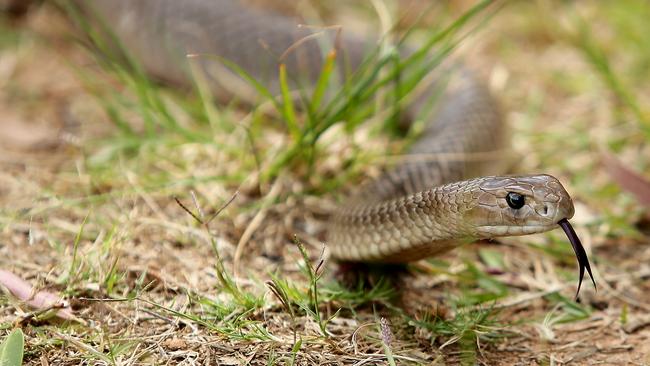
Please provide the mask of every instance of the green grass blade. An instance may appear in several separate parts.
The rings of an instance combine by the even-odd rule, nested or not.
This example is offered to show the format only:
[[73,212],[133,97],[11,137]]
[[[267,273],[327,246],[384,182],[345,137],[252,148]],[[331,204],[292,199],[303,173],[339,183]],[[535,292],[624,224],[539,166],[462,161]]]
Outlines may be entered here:
[[315,111],[319,109],[323,100],[323,98],[328,87],[329,86],[331,77],[336,65],[336,61],[337,53],[335,49],[332,49],[327,55],[317,82],[311,98],[311,109]]
[[296,359],[299,351],[302,345],[302,338],[299,338],[295,343],[292,348],[291,353],[291,358],[290,365],[295,365],[296,363]]
[[87,224],[90,213],[87,213],[83,220],[75,238],[73,245],[73,255],[68,274],[67,283],[68,281],[68,286],[71,286],[74,278],[76,278],[75,274],[79,274],[79,269],[77,266],[79,245],[84,231],[85,225]]
[[219,119],[219,113],[214,101],[214,97],[209,87],[207,78],[203,70],[197,62],[194,62],[190,57],[189,62],[189,68],[194,80],[195,88],[198,93],[198,95],[204,116],[207,120],[213,129],[217,124]]
[[[90,44],[80,41],[85,47],[91,50],[97,62],[114,75],[135,94],[137,103],[129,105],[120,105],[123,91],[113,93],[112,98],[118,100],[117,104],[106,101],[107,95],[99,92],[97,87],[88,88],[96,95],[99,102],[106,111],[111,122],[115,124],[123,131],[129,134],[133,134],[133,130],[117,111],[121,109],[135,109],[142,116],[144,131],[148,137],[155,137],[160,131],[160,127],[176,132],[189,141],[206,141],[206,136],[183,127],[170,112],[160,89],[150,80],[141,64],[133,57],[129,53],[120,40],[118,36],[114,34],[99,14],[82,14],[77,7],[64,1],[56,2],[63,10],[77,25],[90,40]],[[91,78],[82,78],[88,86],[93,84]],[[120,106],[114,108],[113,103]]]
[[251,85],[260,95],[272,102],[278,111],[282,111],[282,108],[280,104],[274,96],[270,89],[265,86],[253,76],[237,64],[222,57],[214,55],[202,55],[190,55],[187,57],[205,57],[215,59],[221,63],[233,72],[238,76]]
[[469,21],[473,19],[494,2],[491,0],[484,0],[475,5],[469,10],[463,14],[448,26],[441,31],[428,38],[420,48],[419,48],[400,65],[400,70],[396,70],[397,73],[402,69],[409,68],[414,63],[425,58],[427,54],[432,48],[443,40],[454,34],[465,26]]
[[287,78],[286,64],[280,64],[279,69],[279,79],[282,98],[282,113],[290,133],[294,141],[300,140],[302,134],[298,124],[293,100]]
[[23,333],[21,329],[16,329],[9,334],[9,335],[0,345],[0,366],[22,366],[24,347],[24,337]]

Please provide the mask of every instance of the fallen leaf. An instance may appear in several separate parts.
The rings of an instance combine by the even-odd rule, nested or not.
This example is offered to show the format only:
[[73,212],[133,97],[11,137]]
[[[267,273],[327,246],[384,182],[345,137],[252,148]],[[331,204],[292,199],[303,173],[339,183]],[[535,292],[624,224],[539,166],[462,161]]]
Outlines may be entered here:
[[603,158],[603,162],[610,177],[624,190],[635,196],[639,203],[650,208],[650,181],[638,173],[629,168],[625,165],[613,155],[610,153],[606,152],[602,154]]
[[650,325],[650,314],[644,314],[637,317],[634,317],[631,319],[622,327],[625,332],[629,334],[634,333],[641,329]]
[[[31,284],[9,271],[0,269],[0,284],[8,289],[11,294],[31,307],[38,310],[46,310],[62,304],[61,298],[55,294],[45,291],[35,291]],[[68,307],[57,310],[57,316],[63,319],[70,320],[75,320],[76,318]]]

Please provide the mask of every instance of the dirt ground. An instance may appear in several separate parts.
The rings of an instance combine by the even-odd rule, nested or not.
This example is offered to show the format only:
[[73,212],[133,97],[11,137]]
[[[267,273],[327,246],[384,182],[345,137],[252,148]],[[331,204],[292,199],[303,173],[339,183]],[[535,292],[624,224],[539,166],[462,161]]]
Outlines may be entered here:
[[[484,27],[462,44],[457,54],[477,70],[498,97],[511,127],[513,148],[518,158],[516,172],[545,172],[559,177],[575,198],[577,213],[572,221],[590,255],[598,287],[596,293],[587,279],[583,284],[580,303],[573,303],[577,274],[573,254],[562,232],[467,245],[443,256],[440,262],[423,261],[411,267],[404,303],[426,304],[450,318],[474,307],[492,308],[491,323],[472,327],[470,360],[459,329],[439,334],[389,306],[377,301],[355,307],[332,295],[333,300],[323,300],[320,309],[326,316],[342,310],[328,325],[329,337],[323,337],[314,318],[300,312],[294,320],[265,284],[274,273],[304,291],[308,282],[300,268],[302,256],[292,241],[294,234],[303,241],[314,264],[320,257],[324,207],[332,207],[332,197],[315,194],[290,195],[305,185],[289,174],[261,193],[249,187],[209,178],[239,167],[208,162],[220,152],[189,143],[151,148],[151,158],[134,162],[123,156],[104,160],[116,170],[91,167],[110,153],[106,141],[117,132],[85,78],[90,74],[97,78],[92,85],[105,84],[119,90],[124,87],[104,72],[87,50],[79,45],[64,17],[47,5],[35,8],[20,19],[5,17],[0,24],[0,189],[0,268],[12,271],[38,288],[61,295],[71,306],[77,320],[67,323],[56,320],[24,320],[32,310],[5,292],[0,298],[0,332],[3,337],[19,320],[26,335],[25,365],[122,364],[337,364],[389,364],[377,318],[387,317],[392,333],[390,347],[398,364],[569,365],[650,365],[650,238],[642,226],[647,213],[633,196],[618,189],[602,164],[602,152],[616,143],[618,156],[635,170],[647,173],[650,152],[633,115],[617,113],[620,102],[579,49],[561,34],[570,27],[572,10],[586,18],[617,71],[633,64],[634,55],[625,54],[616,44],[617,35],[598,4],[539,1],[507,3]],[[220,207],[240,187],[238,198],[210,225],[226,269],[240,288],[258,296],[248,312],[237,312],[239,303],[224,288],[208,234],[171,198],[177,195],[191,207],[188,191],[196,191],[204,207]],[[507,293],[492,302],[462,308],[459,298],[501,287]],[[629,86],[641,106],[649,105],[650,92],[638,86],[649,80],[646,72]],[[293,354],[295,320],[303,341],[299,353]],[[336,264],[326,260],[324,279],[331,282]],[[447,7],[452,16],[467,8],[465,4]],[[489,256],[501,264],[496,270]],[[165,181],[156,187],[158,176]]]

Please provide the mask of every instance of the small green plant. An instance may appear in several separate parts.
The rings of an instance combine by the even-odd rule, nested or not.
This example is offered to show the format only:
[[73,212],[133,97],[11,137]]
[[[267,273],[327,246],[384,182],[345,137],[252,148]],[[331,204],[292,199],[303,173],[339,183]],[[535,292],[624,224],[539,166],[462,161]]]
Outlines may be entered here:
[[321,269],[324,262],[322,254],[315,269],[310,262],[308,253],[303,244],[299,241],[297,237],[294,237],[294,242],[298,248],[305,262],[303,269],[309,279],[309,289],[308,294],[309,302],[309,306],[304,308],[307,313],[313,316],[314,320],[318,323],[322,333],[326,336],[329,334],[326,329],[326,325],[331,319],[337,315],[336,312],[333,316],[326,320],[322,319],[319,309],[319,297],[318,282],[321,278],[322,273]]
[[191,192],[192,198],[198,214],[195,213],[188,208],[177,198],[175,198],[176,203],[191,216],[202,226],[210,238],[210,243],[216,259],[215,268],[216,273],[223,290],[230,294],[240,306],[248,310],[256,308],[259,300],[253,295],[241,290],[226,269],[218,249],[216,238],[211,233],[209,223],[215,218],[226,208],[231,204],[236,197],[237,193],[233,194],[229,200],[210,217],[206,217],[198,202],[195,194]]
[[[409,315],[403,314],[404,318],[408,319],[409,323],[419,328],[430,331],[433,336],[431,343],[435,342],[437,338],[444,342],[439,348],[442,349],[454,344],[458,345],[460,352],[461,364],[466,365],[472,365],[476,364],[477,355],[480,351],[481,344],[492,343],[506,335],[498,324],[497,319],[498,312],[494,308],[488,307],[462,308],[456,303],[456,313],[453,318],[448,319],[444,319],[434,314],[423,314],[421,319],[411,318]],[[450,303],[456,300],[450,299]]]
[[9,335],[0,345],[0,366],[18,366],[22,365],[23,355],[24,341],[24,337],[23,333],[21,329],[16,329],[9,334]]

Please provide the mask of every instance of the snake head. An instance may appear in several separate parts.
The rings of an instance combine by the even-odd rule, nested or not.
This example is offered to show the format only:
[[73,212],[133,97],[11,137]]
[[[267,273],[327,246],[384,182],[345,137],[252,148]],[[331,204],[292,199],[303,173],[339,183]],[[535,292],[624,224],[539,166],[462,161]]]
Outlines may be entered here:
[[502,236],[521,235],[543,232],[557,228],[560,220],[569,219],[574,215],[574,206],[568,193],[557,179],[549,175],[530,175],[524,176],[488,177],[479,179],[472,193],[475,199],[469,210],[465,212],[466,219],[474,225],[473,229],[476,236],[482,238],[489,238]]
[[472,195],[475,199],[469,210],[465,212],[466,221],[473,223],[473,236],[485,238],[514,235],[523,235],[542,232],[554,229],[559,225],[567,235],[575,252],[579,267],[579,281],[576,294],[577,300],[585,270],[589,275],[596,289],[596,284],[590,266],[587,254],[568,220],[573,217],[575,211],[571,198],[558,180],[550,175],[531,175],[529,176],[495,177],[478,178],[473,186]]

